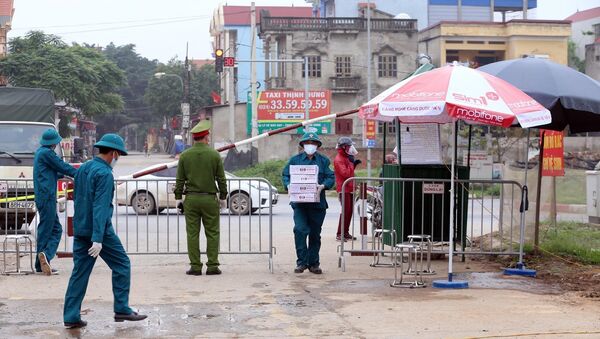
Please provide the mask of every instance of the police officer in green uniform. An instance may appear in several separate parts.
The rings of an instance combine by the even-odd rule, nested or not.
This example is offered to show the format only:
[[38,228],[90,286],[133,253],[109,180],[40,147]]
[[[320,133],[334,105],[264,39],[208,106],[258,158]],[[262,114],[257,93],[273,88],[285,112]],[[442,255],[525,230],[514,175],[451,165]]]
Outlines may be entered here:
[[306,269],[315,274],[321,274],[322,270],[320,266],[319,253],[321,245],[321,234],[322,226],[328,206],[325,196],[325,190],[330,189],[334,186],[335,182],[334,172],[330,168],[330,160],[316,151],[322,144],[316,133],[305,133],[298,144],[303,148],[304,151],[292,157],[284,168],[282,175],[282,180],[286,188],[290,183],[290,165],[317,165],[319,169],[318,176],[318,188],[320,196],[320,201],[316,203],[290,203],[293,209],[294,229],[295,244],[297,257],[295,273],[303,273]]
[[185,213],[188,251],[191,268],[185,273],[189,275],[202,275],[202,264],[200,258],[199,238],[200,228],[200,223],[204,224],[207,241],[207,265],[206,275],[212,275],[221,274],[218,261],[220,226],[220,208],[226,208],[227,188],[223,164],[218,152],[209,146],[209,131],[211,126],[209,120],[202,120],[190,131],[195,142],[193,146],[182,153],[179,158],[174,195],[177,200],[177,206],[180,206],[182,197],[184,195],[183,209]]

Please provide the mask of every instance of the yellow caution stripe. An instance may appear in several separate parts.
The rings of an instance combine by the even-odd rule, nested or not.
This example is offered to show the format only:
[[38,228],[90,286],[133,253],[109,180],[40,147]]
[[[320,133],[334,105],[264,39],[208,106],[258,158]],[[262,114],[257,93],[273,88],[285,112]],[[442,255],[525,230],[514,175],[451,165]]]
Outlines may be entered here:
[[[5,203],[15,201],[23,201],[34,200],[35,196],[36,195],[26,195],[28,196],[23,196],[8,198],[0,198],[0,203]],[[63,191],[59,191],[57,192],[57,196],[59,196],[62,194],[69,193],[73,192],[73,189],[69,189],[71,190]]]

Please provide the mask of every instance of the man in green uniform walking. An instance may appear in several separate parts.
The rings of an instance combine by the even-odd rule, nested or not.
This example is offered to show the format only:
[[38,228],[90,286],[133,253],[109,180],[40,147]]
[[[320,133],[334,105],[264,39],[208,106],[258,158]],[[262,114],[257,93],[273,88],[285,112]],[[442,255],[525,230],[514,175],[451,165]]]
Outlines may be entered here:
[[207,265],[206,275],[212,275],[221,274],[218,261],[220,226],[220,208],[226,208],[227,188],[223,164],[218,152],[209,146],[209,131],[211,126],[209,120],[203,120],[190,131],[195,142],[194,146],[184,151],[179,158],[176,180],[176,184],[174,193],[179,207],[181,203],[182,195],[186,195],[183,204],[186,222],[188,252],[191,268],[185,273],[189,275],[202,275],[202,264],[200,258],[199,238],[200,228],[200,223],[204,224],[207,241]]

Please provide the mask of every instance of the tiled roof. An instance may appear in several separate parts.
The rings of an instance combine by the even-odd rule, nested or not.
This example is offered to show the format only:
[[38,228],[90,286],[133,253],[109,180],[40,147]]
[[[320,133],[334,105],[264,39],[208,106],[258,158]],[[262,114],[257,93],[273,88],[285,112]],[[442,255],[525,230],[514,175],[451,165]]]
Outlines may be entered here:
[[579,11],[571,15],[565,19],[574,22],[584,21],[587,20],[600,17],[600,7],[596,7],[587,10]]
[[[255,6],[256,16],[256,23],[260,23],[260,16],[261,10],[268,10],[271,16],[276,16],[280,17],[284,16],[289,17],[312,17],[312,7],[285,6]],[[250,6],[223,6],[224,20],[225,25],[242,25],[240,26],[250,25]]]
[[11,17],[13,12],[13,0],[0,0],[0,16],[7,16]]

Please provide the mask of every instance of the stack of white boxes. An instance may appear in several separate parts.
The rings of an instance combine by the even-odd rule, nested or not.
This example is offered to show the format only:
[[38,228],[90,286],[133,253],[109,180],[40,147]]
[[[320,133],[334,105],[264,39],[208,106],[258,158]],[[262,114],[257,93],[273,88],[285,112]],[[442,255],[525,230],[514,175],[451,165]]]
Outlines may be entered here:
[[318,183],[318,172],[319,170],[317,165],[290,165],[290,183],[289,187],[290,201],[299,203],[320,202],[320,197],[317,189]]

